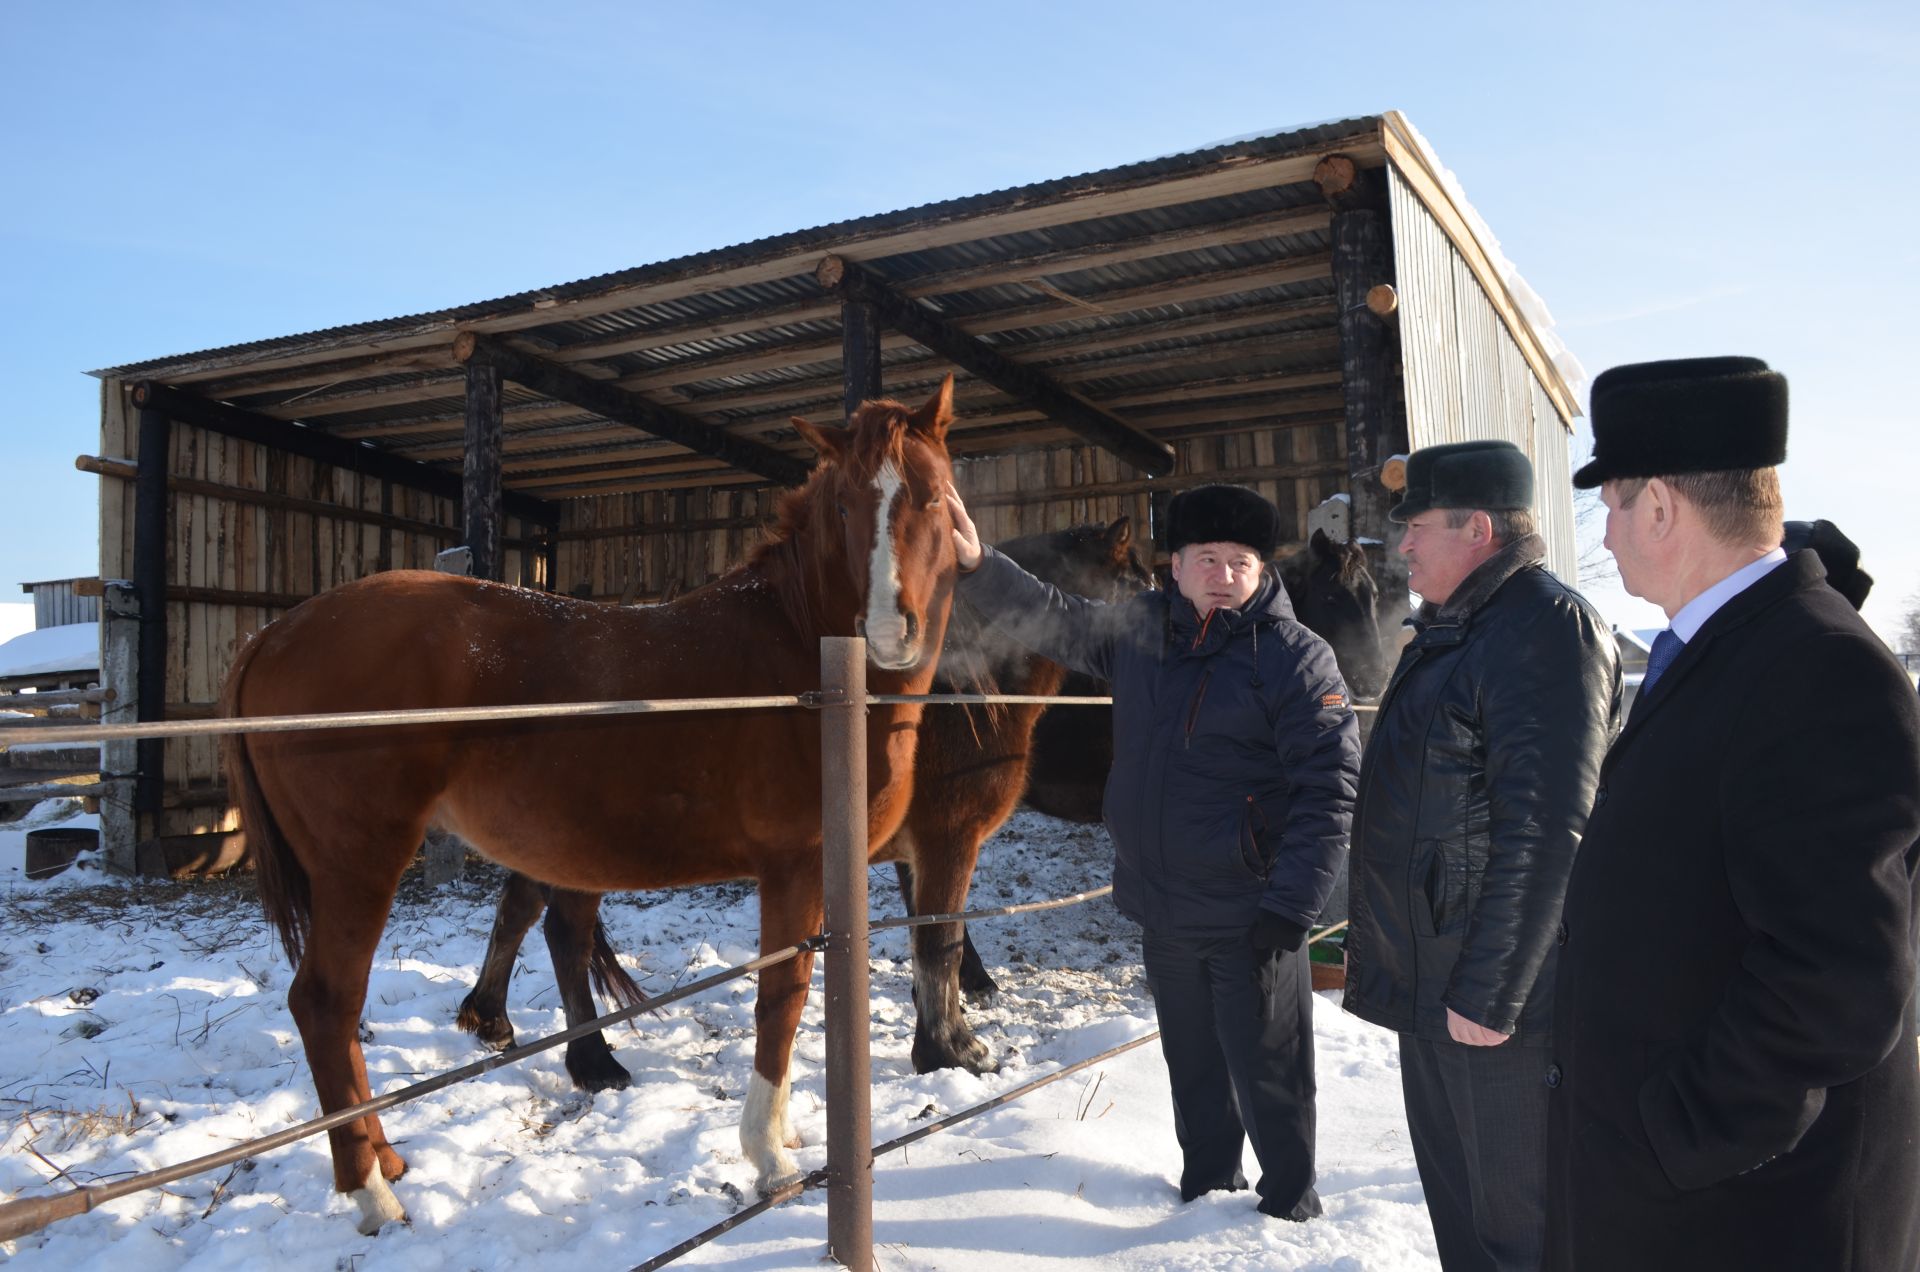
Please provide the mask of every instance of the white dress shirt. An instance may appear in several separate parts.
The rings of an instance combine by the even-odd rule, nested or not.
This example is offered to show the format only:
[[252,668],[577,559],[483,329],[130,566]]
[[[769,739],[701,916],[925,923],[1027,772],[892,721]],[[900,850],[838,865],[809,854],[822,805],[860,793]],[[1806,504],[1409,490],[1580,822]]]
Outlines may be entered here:
[[1689,642],[1716,611],[1787,560],[1784,549],[1777,547],[1770,552],[1722,579],[1691,600],[1671,618],[1670,629],[1684,642]]

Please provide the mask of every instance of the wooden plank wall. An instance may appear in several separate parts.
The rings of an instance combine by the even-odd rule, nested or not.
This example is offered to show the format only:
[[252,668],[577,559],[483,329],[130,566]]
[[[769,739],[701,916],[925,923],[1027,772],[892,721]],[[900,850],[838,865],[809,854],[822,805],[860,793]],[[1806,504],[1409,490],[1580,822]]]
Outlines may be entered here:
[[[435,553],[460,541],[458,502],[174,421],[168,476],[446,527],[445,533],[381,525],[369,520],[175,489],[170,496],[168,562],[168,662],[166,680],[169,719],[210,716],[236,653],[246,639],[298,600],[383,569],[432,568]],[[230,828],[216,738],[171,739],[166,745],[164,810],[157,835]],[[133,481],[102,477],[101,577],[126,579],[132,571]],[[103,401],[101,456],[124,460],[137,454],[137,415],[118,386],[109,384]],[[507,578],[539,585],[540,556],[512,546],[504,555]],[[505,537],[520,538],[527,528],[509,518]]]
[[652,604],[670,592],[689,590],[723,574],[764,538],[763,526],[773,521],[780,491],[771,488],[741,489],[711,487],[677,491],[667,490],[622,493],[576,499],[565,503],[556,559],[555,591],[610,602],[625,598]]

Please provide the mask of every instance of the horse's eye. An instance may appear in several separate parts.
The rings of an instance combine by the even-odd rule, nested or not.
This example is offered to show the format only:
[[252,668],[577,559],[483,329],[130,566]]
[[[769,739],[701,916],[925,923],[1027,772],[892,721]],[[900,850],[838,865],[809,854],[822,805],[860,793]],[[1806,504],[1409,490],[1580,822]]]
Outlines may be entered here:
[[848,514],[848,508],[843,502],[837,505],[840,516],[843,520],[847,518]]
[[929,510],[934,509],[939,509],[942,505],[942,498],[936,495],[931,498],[926,506]]

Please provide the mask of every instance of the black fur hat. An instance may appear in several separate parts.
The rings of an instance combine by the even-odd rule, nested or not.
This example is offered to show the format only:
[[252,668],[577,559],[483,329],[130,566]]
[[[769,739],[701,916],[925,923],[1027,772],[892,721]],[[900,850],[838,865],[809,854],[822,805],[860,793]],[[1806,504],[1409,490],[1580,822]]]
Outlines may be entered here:
[[1827,574],[1827,584],[1842,594],[1857,611],[1862,607],[1873,585],[1873,578],[1859,567],[1859,548],[1832,523],[1823,519],[1810,522],[1790,521],[1784,523],[1783,547],[1789,554],[1810,547],[1819,558]]
[[1174,495],[1167,507],[1167,550],[1174,553],[1191,544],[1225,542],[1251,547],[1262,559],[1269,557],[1281,541],[1280,514],[1272,502],[1249,488],[1227,484],[1211,484],[1194,487]]
[[1389,511],[1389,518],[1402,523],[1433,508],[1507,510],[1532,508],[1534,492],[1534,473],[1529,457],[1510,441],[1485,439],[1423,447],[1407,458],[1406,487],[1401,501]]
[[1629,364],[1609,369],[1595,379],[1591,393],[1591,417],[1595,440],[1592,460],[1573,476],[1575,487],[1593,488],[1610,479],[1773,467],[1786,459],[1788,396],[1786,379],[1758,358],[1713,357]]

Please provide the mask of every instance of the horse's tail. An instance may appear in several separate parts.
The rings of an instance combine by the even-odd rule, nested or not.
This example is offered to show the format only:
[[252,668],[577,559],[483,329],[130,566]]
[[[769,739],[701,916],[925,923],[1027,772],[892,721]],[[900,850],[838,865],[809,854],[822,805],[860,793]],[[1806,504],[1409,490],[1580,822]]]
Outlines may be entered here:
[[[277,931],[293,966],[299,967],[311,916],[311,883],[266,802],[244,733],[234,733],[223,736],[223,757],[230,796],[238,807],[246,843],[254,861],[257,886],[265,915]],[[240,689],[246,672],[261,643],[257,636],[239,653],[222,693],[221,712],[228,718],[239,716]]]
[[616,1002],[622,1008],[644,1006],[649,999],[620,964],[608,938],[603,922],[596,918],[589,970],[594,987],[603,998]]

